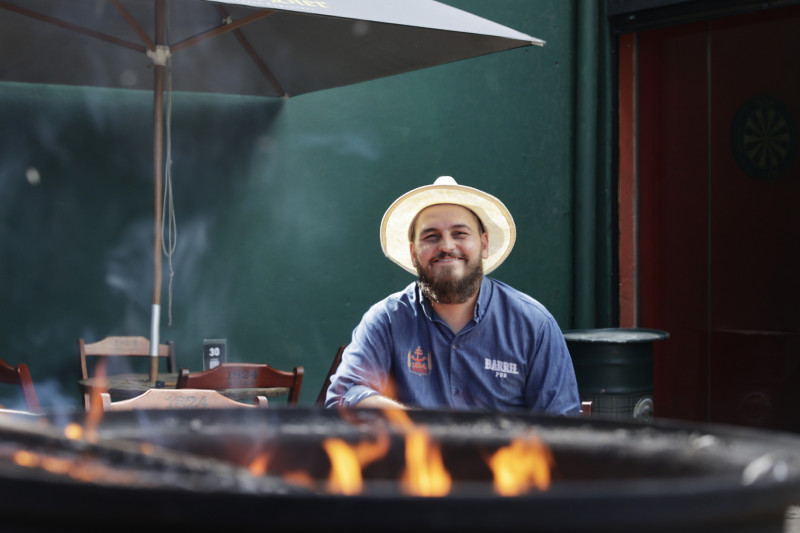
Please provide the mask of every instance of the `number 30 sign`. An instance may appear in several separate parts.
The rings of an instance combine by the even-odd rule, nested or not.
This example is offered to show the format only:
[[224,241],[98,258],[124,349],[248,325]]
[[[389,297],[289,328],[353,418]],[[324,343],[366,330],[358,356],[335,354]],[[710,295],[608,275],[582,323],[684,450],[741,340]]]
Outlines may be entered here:
[[226,361],[226,339],[204,339],[203,344],[204,348],[203,359],[203,369],[206,370],[214,368]]

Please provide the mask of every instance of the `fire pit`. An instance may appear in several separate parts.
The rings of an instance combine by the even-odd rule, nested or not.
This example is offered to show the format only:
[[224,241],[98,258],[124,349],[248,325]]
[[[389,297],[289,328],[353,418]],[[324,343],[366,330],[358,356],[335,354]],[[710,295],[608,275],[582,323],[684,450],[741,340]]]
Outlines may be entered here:
[[[408,428],[400,427],[387,413],[369,410],[336,411],[311,408],[107,412],[88,439],[63,436],[69,423],[89,428],[83,412],[28,420],[6,417],[0,419],[0,511],[4,526],[20,532],[123,525],[151,530],[289,527],[323,531],[342,530],[418,531],[425,530],[508,531],[526,529],[541,531],[782,531],[786,506],[800,502],[800,436],[759,430],[658,421],[652,424],[587,418],[572,419],[446,411],[409,411],[413,429],[423,428],[440,448],[443,464],[452,481],[447,494],[439,497],[410,496],[399,483],[407,466]],[[550,451],[550,485],[545,489],[532,488],[517,496],[498,496],[488,459],[518,438],[530,439],[533,434]],[[363,487],[356,495],[331,494],[329,479],[333,463],[323,443],[332,439],[353,446],[383,442],[383,451],[362,467]],[[47,460],[61,466],[45,469]]]

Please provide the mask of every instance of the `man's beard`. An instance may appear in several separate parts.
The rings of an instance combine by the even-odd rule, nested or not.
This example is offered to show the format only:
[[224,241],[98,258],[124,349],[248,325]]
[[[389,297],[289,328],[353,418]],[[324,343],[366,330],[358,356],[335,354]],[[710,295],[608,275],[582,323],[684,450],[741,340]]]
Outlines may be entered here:
[[[448,269],[443,269],[442,273],[436,278],[429,276],[420,265],[419,259],[415,264],[418,275],[418,284],[423,294],[432,301],[443,304],[457,304],[464,303],[477,292],[480,287],[483,276],[483,268],[480,259],[474,267],[467,264],[467,269],[463,276],[456,279]],[[443,254],[438,258],[447,257],[450,254]]]

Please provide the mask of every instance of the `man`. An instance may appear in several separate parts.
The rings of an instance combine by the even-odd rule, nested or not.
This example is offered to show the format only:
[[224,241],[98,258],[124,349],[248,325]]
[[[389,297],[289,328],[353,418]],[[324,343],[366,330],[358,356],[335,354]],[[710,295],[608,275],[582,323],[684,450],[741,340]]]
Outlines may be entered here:
[[518,410],[557,415],[578,415],[581,408],[573,366],[561,330],[552,315],[536,300],[496,280],[484,277],[506,259],[515,241],[515,226],[510,213],[497,198],[474,188],[458,185],[452,177],[440,177],[433,185],[417,188],[402,196],[389,207],[382,220],[380,234],[383,251],[394,262],[419,277],[416,282],[371,307],[353,333],[352,338],[332,379],[325,406],[452,408],[511,411]]

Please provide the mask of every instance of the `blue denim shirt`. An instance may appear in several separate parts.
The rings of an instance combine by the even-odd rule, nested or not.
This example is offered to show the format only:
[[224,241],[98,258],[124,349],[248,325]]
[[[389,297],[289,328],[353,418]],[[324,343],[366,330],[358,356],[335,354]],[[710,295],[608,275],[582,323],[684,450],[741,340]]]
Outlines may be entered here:
[[580,411],[580,401],[572,362],[562,333],[555,319],[543,305],[527,295],[499,281],[484,276],[473,319],[457,335],[436,315],[430,303],[421,293],[416,282],[371,307],[356,328],[329,389],[325,405],[351,407],[371,395],[382,394],[395,398],[405,405],[427,408],[450,408],[510,411],[518,410],[557,415],[577,415]]

